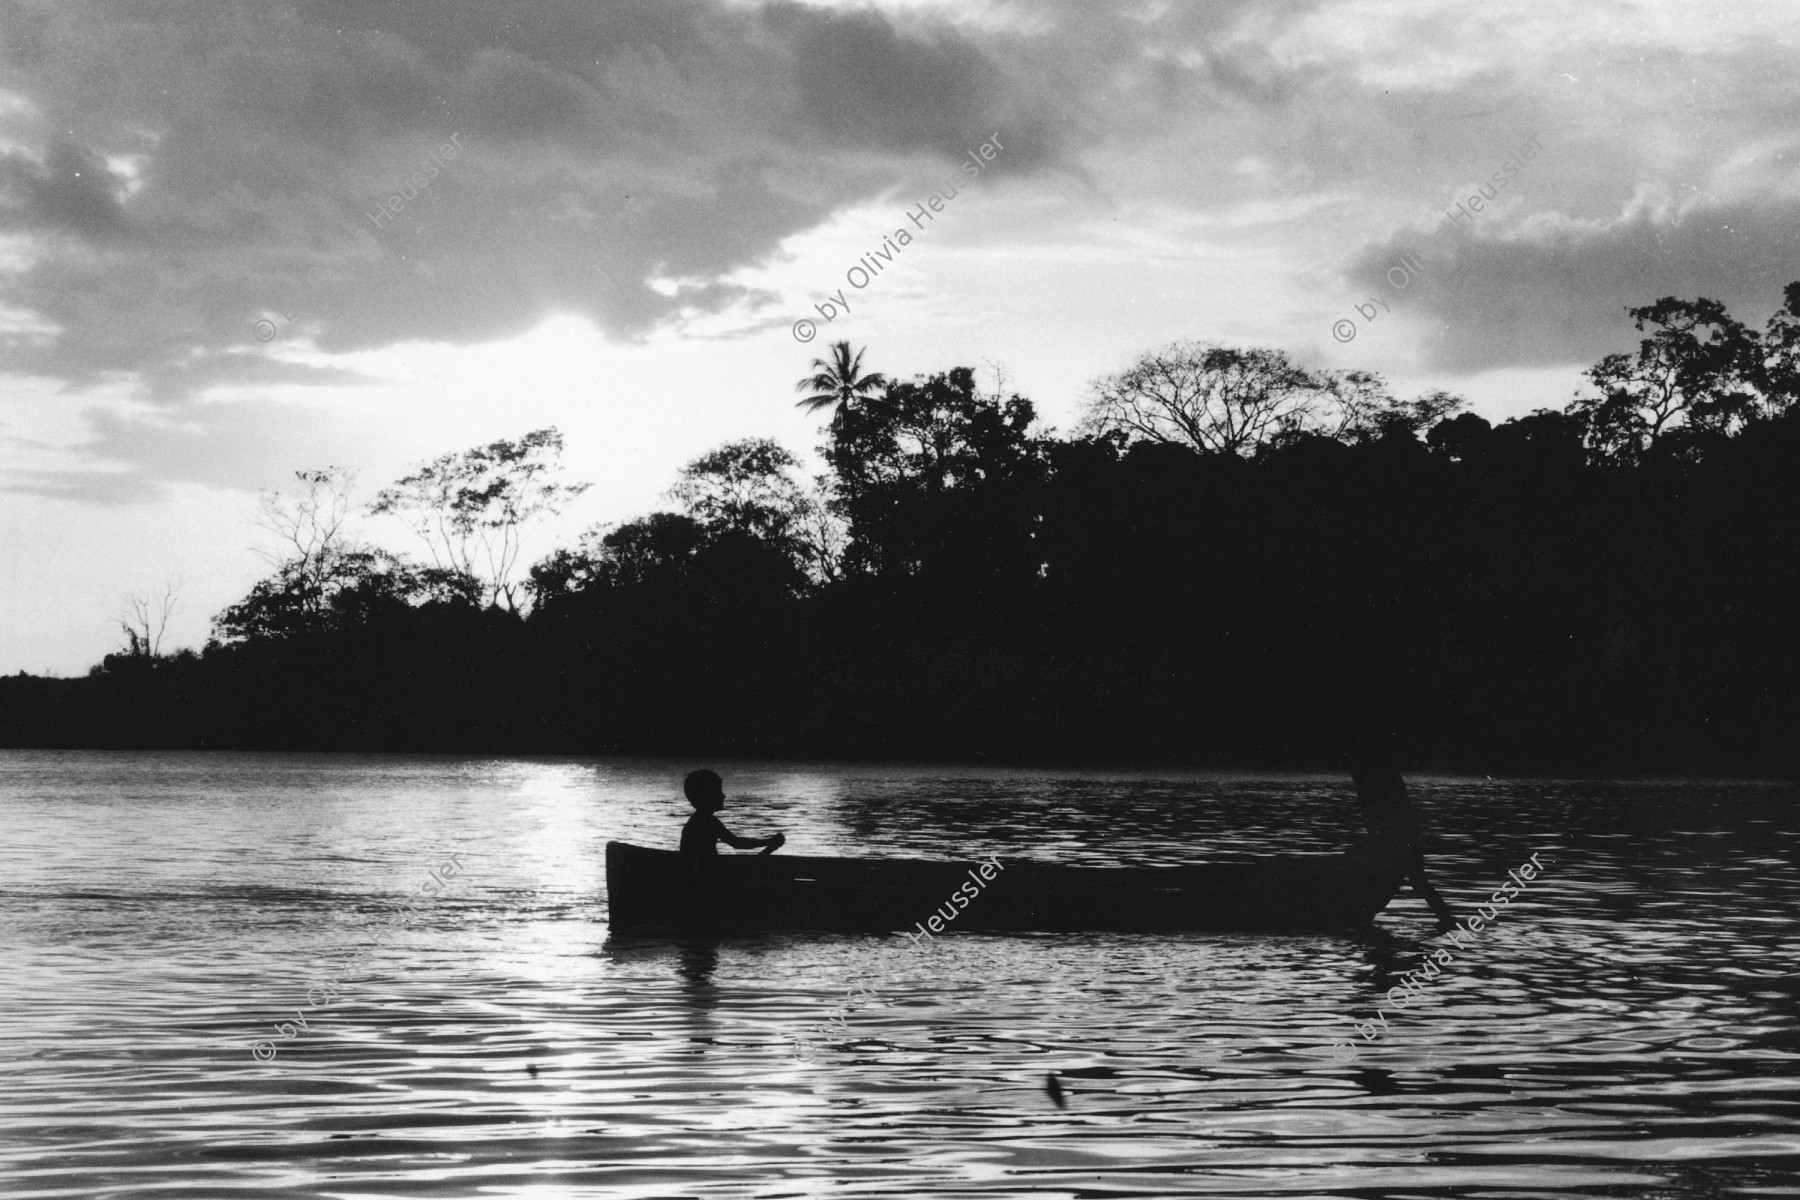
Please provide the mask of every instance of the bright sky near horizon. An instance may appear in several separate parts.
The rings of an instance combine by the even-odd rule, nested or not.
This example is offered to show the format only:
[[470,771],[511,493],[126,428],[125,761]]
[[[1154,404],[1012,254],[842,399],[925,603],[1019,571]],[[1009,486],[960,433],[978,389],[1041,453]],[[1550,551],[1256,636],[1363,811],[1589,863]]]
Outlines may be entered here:
[[[78,673],[118,644],[123,593],[183,578],[169,645],[200,645],[213,615],[261,577],[256,496],[310,467],[351,467],[368,495],[423,459],[551,424],[565,432],[568,475],[595,486],[531,547],[535,558],[584,527],[654,510],[682,463],[729,439],[770,435],[800,453],[820,442],[820,420],[795,409],[794,383],[833,339],[868,347],[865,367],[904,377],[967,365],[1034,400],[1047,425],[1069,429],[1091,381],[1178,337],[1282,348],[1307,365],[1378,370],[1402,396],[1443,386],[1495,421],[1568,400],[1595,359],[1636,341],[1623,309],[1668,295],[1715,297],[1758,328],[1799,273],[1799,8],[1776,4],[1340,2],[751,3],[746,0],[568,0],[121,4],[97,0],[0,0],[0,671]],[[845,273],[902,227],[915,239],[861,289]],[[362,531],[392,549],[409,548],[398,523],[365,517]],[[906,216],[948,179],[960,189],[928,222]],[[999,151],[973,179],[957,165],[990,139]],[[1492,196],[1465,220],[1445,216],[1485,186]],[[815,305],[842,290],[851,310],[827,321]],[[818,322],[816,341],[795,339],[801,317]]]

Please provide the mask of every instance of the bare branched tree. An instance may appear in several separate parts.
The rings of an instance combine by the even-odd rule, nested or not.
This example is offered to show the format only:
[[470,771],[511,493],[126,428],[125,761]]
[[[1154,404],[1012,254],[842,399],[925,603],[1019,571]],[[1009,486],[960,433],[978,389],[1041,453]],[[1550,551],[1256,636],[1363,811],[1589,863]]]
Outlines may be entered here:
[[554,427],[533,431],[516,440],[501,440],[460,453],[442,455],[377,494],[369,512],[398,516],[425,544],[436,567],[480,580],[487,590],[487,601],[517,612],[522,583],[514,578],[527,534],[543,520],[561,512],[564,504],[583,493],[591,485],[556,483],[564,440]]
[[849,525],[834,509],[829,502],[830,480],[828,476],[818,476],[812,490],[805,496],[796,516],[796,539],[807,564],[807,573],[817,583],[830,583],[842,578],[844,557],[849,543]]
[[985,398],[997,403],[1003,402],[1006,394],[1006,371],[1005,364],[999,360],[983,358],[983,363],[992,373],[994,381],[993,387]]
[[1370,372],[1349,370],[1334,372],[1321,372],[1318,377],[1321,403],[1314,406],[1312,415],[1318,425],[1318,431],[1337,439],[1349,439],[1361,432],[1375,430],[1395,403],[1381,375]]
[[1281,350],[1238,349],[1185,339],[1148,354],[1124,371],[1096,382],[1082,428],[1090,433],[1122,432],[1133,438],[1189,445],[1196,450],[1248,455],[1268,439],[1310,423],[1328,397],[1327,382],[1291,362]]
[[1365,442],[1390,436],[1419,437],[1431,427],[1467,407],[1464,399],[1441,389],[1433,389],[1405,402],[1393,397],[1384,379],[1377,373],[1353,370],[1343,371],[1317,371],[1323,403],[1316,406],[1306,429],[1344,442]]
[[293,578],[310,609],[323,603],[346,555],[358,549],[348,538],[347,522],[353,509],[354,473],[336,466],[318,470],[304,470],[293,473],[300,486],[298,494],[262,493],[257,524],[276,537],[276,547],[257,551],[271,566]]
[[1199,451],[1251,456],[1261,447],[1307,436],[1321,436],[1345,442],[1363,442],[1392,434],[1415,435],[1464,406],[1463,399],[1435,390],[1410,401],[1397,401],[1379,373],[1355,370],[1308,370],[1295,365],[1279,350],[1231,348],[1185,340],[1145,356],[1125,371],[1096,382],[1080,430],[1090,434],[1123,434],[1128,439],[1182,444]]
[[160,588],[133,592],[126,595],[119,619],[127,640],[126,653],[132,657],[158,657],[169,621],[178,603],[184,581],[180,575],[167,576]]

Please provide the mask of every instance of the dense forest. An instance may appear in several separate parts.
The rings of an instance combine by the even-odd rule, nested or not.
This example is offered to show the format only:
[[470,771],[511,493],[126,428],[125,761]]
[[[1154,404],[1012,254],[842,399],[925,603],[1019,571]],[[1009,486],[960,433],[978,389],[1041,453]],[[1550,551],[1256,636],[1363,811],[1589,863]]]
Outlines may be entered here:
[[1443,392],[1399,401],[1375,374],[1303,369],[1278,351],[1178,342],[1095,384],[1083,423],[1065,437],[1042,431],[1025,397],[983,392],[967,367],[902,382],[867,373],[846,343],[813,364],[800,403],[829,416],[818,480],[771,440],[732,442],[692,462],[672,484],[669,509],[589,533],[529,565],[520,556],[528,532],[582,489],[561,479],[561,436],[548,429],[437,459],[381,492],[363,510],[404,520],[428,552],[414,559],[359,541],[344,472],[309,470],[262,508],[282,547],[251,594],[219,615],[205,649],[164,655],[142,610],[123,646],[82,679],[0,678],[0,745],[932,757],[1022,761],[1329,765],[1374,735],[1396,735],[1412,764],[1484,771],[1789,772],[1800,727],[1800,283],[1764,329],[1746,328],[1714,301],[1665,299],[1629,312],[1644,336],[1636,352],[1602,358],[1571,405],[1492,425]]

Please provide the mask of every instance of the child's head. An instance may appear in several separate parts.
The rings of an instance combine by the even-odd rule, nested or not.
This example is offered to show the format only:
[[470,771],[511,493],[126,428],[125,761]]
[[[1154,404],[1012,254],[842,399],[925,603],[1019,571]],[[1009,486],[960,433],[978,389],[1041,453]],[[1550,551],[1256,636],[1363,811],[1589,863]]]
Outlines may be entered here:
[[694,808],[700,811],[717,811],[724,806],[724,796],[721,777],[711,769],[700,769],[689,773],[684,780],[684,793]]

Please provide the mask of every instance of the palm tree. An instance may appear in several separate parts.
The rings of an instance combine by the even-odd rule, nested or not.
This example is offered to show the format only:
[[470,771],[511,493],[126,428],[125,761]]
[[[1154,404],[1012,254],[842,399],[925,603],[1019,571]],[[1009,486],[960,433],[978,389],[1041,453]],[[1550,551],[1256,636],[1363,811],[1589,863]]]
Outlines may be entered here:
[[815,373],[798,381],[796,391],[812,392],[796,403],[811,413],[867,395],[888,384],[885,376],[879,373],[858,374],[864,351],[858,351],[852,356],[848,340],[831,344],[832,359],[816,359],[810,364]]

